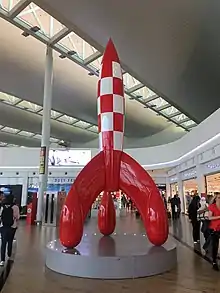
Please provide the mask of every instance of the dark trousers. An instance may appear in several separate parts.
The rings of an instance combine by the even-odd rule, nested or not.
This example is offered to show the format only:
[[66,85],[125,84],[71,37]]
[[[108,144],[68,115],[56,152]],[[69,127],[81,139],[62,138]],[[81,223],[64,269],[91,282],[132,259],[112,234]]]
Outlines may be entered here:
[[171,207],[172,213],[172,217],[173,219],[177,219],[178,217],[178,213],[179,212],[175,211],[175,206],[173,206]]
[[219,244],[219,232],[212,232],[212,255],[213,263],[217,263],[217,259]]
[[1,261],[5,261],[6,247],[7,247],[8,258],[9,257],[11,257],[12,253],[13,240],[16,232],[16,228],[6,227],[1,227],[1,231],[0,229],[1,235]]
[[200,221],[194,220],[192,220],[193,234],[193,239],[195,243],[197,241],[200,240]]

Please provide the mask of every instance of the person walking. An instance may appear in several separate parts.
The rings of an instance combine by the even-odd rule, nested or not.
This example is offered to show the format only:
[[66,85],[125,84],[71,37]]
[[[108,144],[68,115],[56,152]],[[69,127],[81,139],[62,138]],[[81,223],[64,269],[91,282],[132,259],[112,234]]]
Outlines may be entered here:
[[174,219],[176,219],[180,217],[181,207],[181,202],[179,196],[178,198],[178,194],[175,194],[173,198],[171,198],[170,203],[171,203],[172,217]]
[[209,216],[210,224],[209,223],[210,235],[211,239],[212,253],[213,269],[217,271],[219,271],[219,267],[217,262],[218,250],[219,246],[220,228],[220,193],[218,192],[212,204],[210,204],[208,208],[209,212]]
[[7,249],[7,254],[9,259],[11,258],[12,254],[12,250],[14,237],[17,229],[17,223],[19,219],[20,215],[19,211],[19,207],[14,203],[14,199],[13,195],[10,195],[6,197],[0,210],[1,222],[0,230],[1,236],[1,259],[0,266],[4,266],[6,257],[6,247]]
[[200,222],[197,217],[197,213],[200,207],[200,197],[196,195],[196,196],[193,197],[191,203],[189,205],[188,212],[189,218],[191,222],[193,229],[193,238],[194,244],[198,243],[200,240]]

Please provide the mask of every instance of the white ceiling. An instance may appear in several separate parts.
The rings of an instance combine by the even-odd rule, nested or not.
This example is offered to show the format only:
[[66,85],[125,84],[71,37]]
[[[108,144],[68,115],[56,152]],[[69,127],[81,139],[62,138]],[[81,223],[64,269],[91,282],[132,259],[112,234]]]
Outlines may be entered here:
[[[0,39],[1,43],[0,50],[0,91],[19,98],[42,106],[45,56],[45,44],[33,37],[24,37],[21,30],[5,20],[0,19]],[[87,122],[93,125],[97,125],[96,102],[96,89],[97,77],[88,75],[87,70],[67,58],[61,59],[58,52],[54,51],[54,61],[53,110]],[[175,113],[176,109],[167,104],[163,99],[155,99],[148,103],[153,109],[147,109],[140,98],[131,100],[126,95],[126,118],[125,143],[127,147],[132,147],[154,145],[170,142],[184,135],[185,130],[174,123],[160,115]],[[110,15],[113,8],[114,1],[106,3],[106,7],[100,6],[96,9],[89,4],[100,2],[96,0],[92,2],[86,1],[85,6],[81,7],[82,1],[65,1],[65,8],[62,1],[37,1],[64,24],[54,23],[55,34],[67,26],[79,33],[79,28],[75,24],[81,28],[80,34],[93,44],[101,53],[110,35],[106,31],[107,20],[116,26],[118,21],[112,22],[101,9],[108,8]],[[39,134],[41,133],[41,116],[7,104],[0,102],[0,125],[6,126]],[[79,146],[83,144],[89,147],[97,147],[97,133],[64,123],[51,120],[51,137],[70,142],[72,146]],[[136,67],[134,62],[141,53],[143,62],[146,54],[142,51],[133,51],[131,59],[131,51],[128,34],[124,27],[119,26],[121,41],[117,40],[117,36],[113,36],[121,58],[123,62],[123,68],[127,70],[127,65],[135,71]],[[7,134],[0,129],[0,140],[20,145],[31,146],[38,146],[41,142],[32,137],[27,138],[20,135]],[[49,29],[49,18],[43,10],[39,9],[34,11],[37,16],[34,21],[32,13],[21,12],[16,19],[17,23],[21,19],[28,21],[32,26],[36,25],[36,19],[41,20],[37,24],[43,23],[45,30]],[[142,63],[142,70],[134,76],[146,84],[144,75],[150,76],[156,74],[151,66],[146,66],[145,62]],[[2,0],[2,6],[6,9],[11,2],[11,8],[20,8],[16,5],[19,1]],[[99,13],[100,22],[104,14],[106,23],[104,26],[98,26],[94,18]],[[78,48],[82,42],[80,38],[70,37],[75,43],[74,48]],[[163,75],[162,82],[170,76],[171,72],[157,72],[158,76]],[[13,23],[13,18],[9,18],[6,11],[0,10],[0,16],[7,15],[3,17]],[[86,43],[86,49],[90,51],[87,57],[92,54],[94,49]],[[186,116],[180,113],[179,117],[182,121],[189,120]],[[120,45],[122,40],[128,47],[126,52]],[[129,76],[126,72],[124,83],[128,83]],[[132,36],[134,42],[138,34],[134,32]],[[115,20],[120,12],[120,6],[119,11],[115,10]],[[132,78],[133,85],[141,83]],[[148,91],[148,98],[156,95]],[[132,19],[131,15],[126,15],[126,19]],[[158,100],[162,106],[154,105]],[[160,62],[161,54],[158,54],[158,62]],[[164,55],[168,48],[163,48]],[[156,42],[157,38],[148,41]],[[125,16],[120,20],[125,22]],[[140,49],[140,42],[136,49]],[[21,1],[24,3],[28,4],[28,1]],[[83,33],[82,29],[89,34]],[[26,11],[32,7],[28,6]]]

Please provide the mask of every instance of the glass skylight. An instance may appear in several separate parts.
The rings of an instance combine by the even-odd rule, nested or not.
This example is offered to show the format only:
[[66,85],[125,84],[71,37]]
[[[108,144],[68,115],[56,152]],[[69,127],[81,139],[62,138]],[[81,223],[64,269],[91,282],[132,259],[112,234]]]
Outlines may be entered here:
[[50,142],[53,143],[57,143],[61,140],[51,137],[50,137]]
[[90,126],[91,124],[84,121],[81,121],[81,120],[77,122],[73,125],[81,128],[86,128]]
[[171,107],[161,110],[161,114],[162,113],[168,116],[175,113],[180,112],[173,106],[169,106]]
[[22,147],[24,146],[20,146],[15,144],[7,144],[7,147]]
[[19,135],[27,137],[30,137],[34,136],[34,133],[26,131],[21,131],[17,134]]
[[19,130],[14,128],[8,127],[7,126],[5,127],[0,130],[7,133],[16,134],[21,130]]
[[168,102],[163,99],[164,98],[159,97],[147,103],[149,105],[152,107],[154,107],[156,109],[162,107],[169,104],[168,103]]
[[42,108],[42,107],[38,105],[25,100],[22,100],[21,102],[16,105],[16,107],[24,109],[28,111],[36,113],[37,112],[41,110]]
[[0,142],[0,147],[3,147],[7,146],[7,143],[3,142]]
[[187,128],[190,128],[196,126],[196,124],[193,120],[189,120],[189,121],[181,123],[181,125]]
[[35,134],[33,138],[41,140],[42,136],[43,135],[37,134]]
[[[55,120],[59,117],[63,116],[63,114],[54,110],[51,110],[51,119],[54,119]],[[38,113],[38,114],[43,115],[43,109],[39,112]]]
[[98,127],[95,125],[93,125],[93,126],[87,129],[88,130],[92,132],[98,133]]
[[67,115],[64,115],[60,117],[56,120],[72,125],[70,124],[72,124],[76,122],[77,120],[77,119]]
[[[59,52],[60,55],[65,57],[67,53],[74,57],[70,59],[85,67],[88,72],[93,68],[99,71],[102,58],[96,49],[79,36],[50,15],[33,2],[17,0],[0,0],[0,8],[10,12],[18,3],[22,4],[14,14],[8,21],[21,29],[24,28],[25,36],[28,36],[27,29],[28,27],[30,31],[34,32],[37,39],[45,44],[51,45],[54,50]],[[182,113],[163,99],[139,81],[128,72],[123,72],[125,91],[129,96],[129,98],[137,102],[146,104],[153,108],[156,112],[166,115],[168,120],[174,121],[180,125],[180,127],[185,127],[181,122],[188,123],[187,116]],[[37,113],[42,115],[42,107],[24,100],[4,94],[0,94],[0,102],[6,103],[26,110],[32,112]],[[52,110],[51,113],[51,118],[71,125],[77,122],[76,126],[83,128],[89,127],[88,131],[92,131],[97,127],[91,128],[89,123],[77,119]],[[25,7],[25,3],[29,4],[21,12],[21,8]],[[0,10],[0,16],[4,17]],[[197,124],[192,121],[193,125]]]
[[57,43],[60,45],[68,51],[70,51],[75,52],[75,53],[80,59],[84,60],[88,57],[92,55],[98,51],[93,47],[76,34],[73,32],[71,32]]
[[20,0],[1,0],[0,2],[0,6],[7,11],[10,11],[14,6],[20,2]]
[[102,60],[102,56],[98,58],[97,59],[90,63],[88,64],[91,66],[95,69],[98,70],[100,70]]
[[180,114],[178,115],[173,117],[172,119],[176,121],[176,122],[180,122],[188,118],[185,114]]
[[20,101],[21,99],[18,98],[7,94],[5,93],[0,92],[0,101],[5,103],[7,104],[14,105]]
[[125,88],[129,90],[131,88],[140,84],[141,84],[140,82],[128,73],[126,72],[123,76],[123,80]]
[[144,87],[133,92],[133,95],[137,96],[137,98],[143,102],[147,102],[147,101],[150,97],[155,96],[155,93],[145,86],[146,87]]
[[59,32],[64,28],[64,25],[62,24],[34,3],[30,3],[19,15],[18,13],[18,18],[25,22],[27,24],[31,27],[39,27],[40,31],[40,32],[49,37],[52,37]]
[[54,110],[51,110],[51,118],[53,119],[57,119],[57,118],[62,116],[63,114],[58,112]]

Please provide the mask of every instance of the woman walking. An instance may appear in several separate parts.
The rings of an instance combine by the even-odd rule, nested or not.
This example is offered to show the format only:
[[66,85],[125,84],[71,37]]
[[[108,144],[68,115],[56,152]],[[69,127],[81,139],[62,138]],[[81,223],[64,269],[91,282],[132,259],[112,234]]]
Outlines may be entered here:
[[212,253],[213,269],[217,271],[219,271],[219,269],[217,261],[218,250],[219,246],[220,228],[220,193],[217,193],[215,198],[213,202],[213,204],[209,205],[208,209],[209,211],[209,215],[210,225],[209,223],[211,241],[212,247]]

